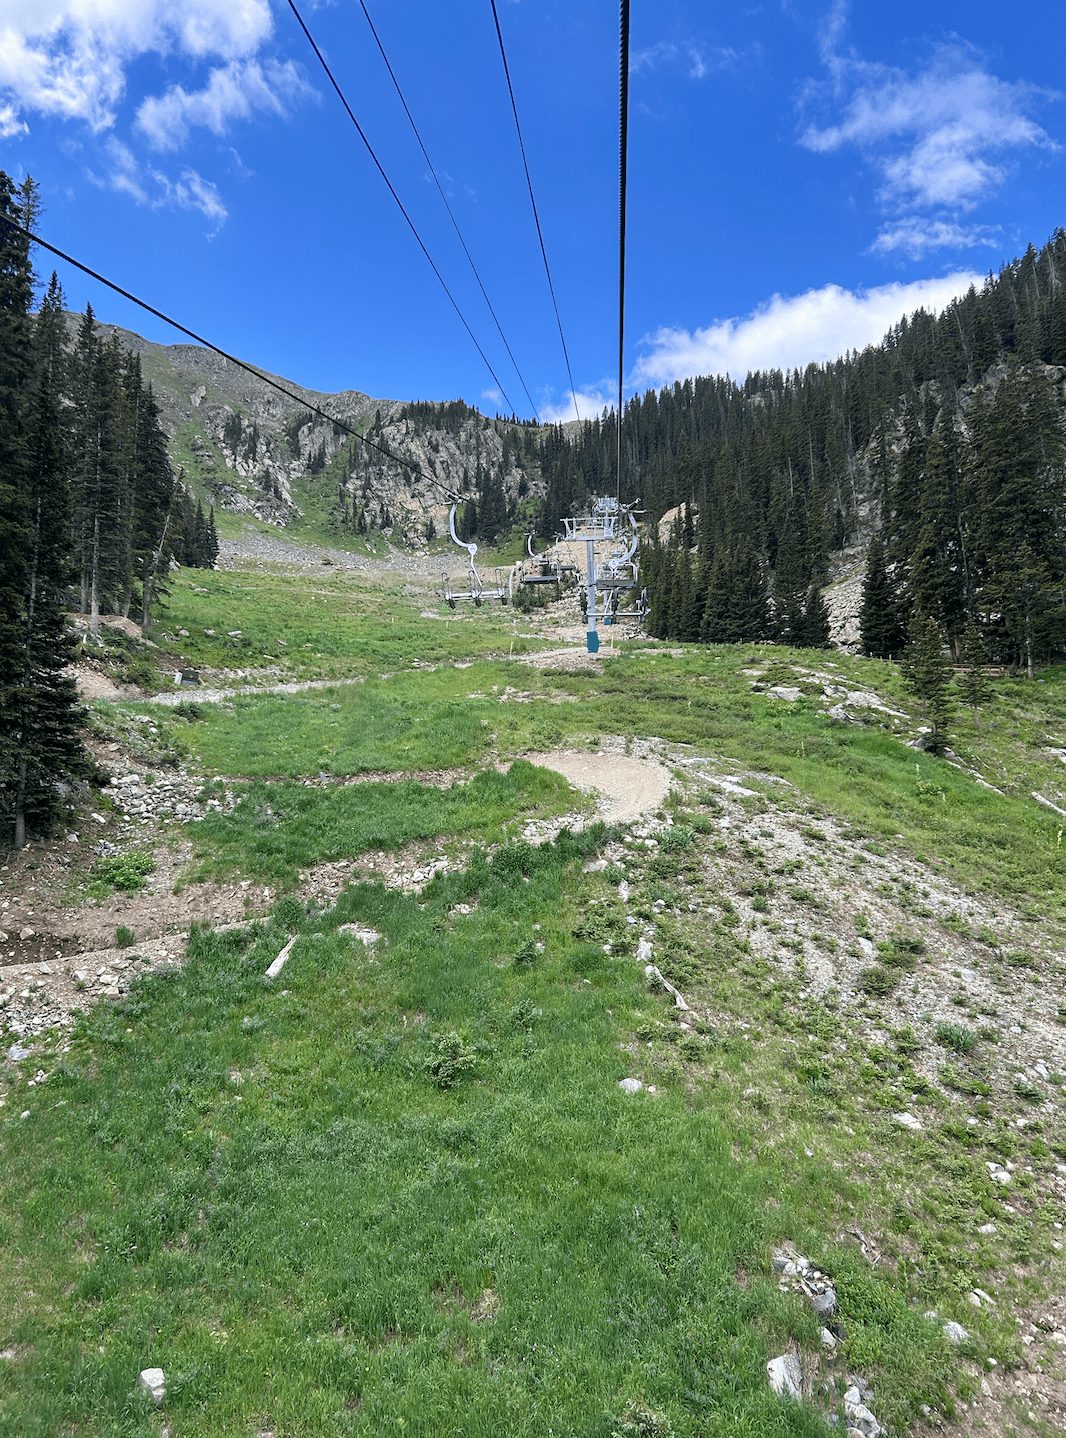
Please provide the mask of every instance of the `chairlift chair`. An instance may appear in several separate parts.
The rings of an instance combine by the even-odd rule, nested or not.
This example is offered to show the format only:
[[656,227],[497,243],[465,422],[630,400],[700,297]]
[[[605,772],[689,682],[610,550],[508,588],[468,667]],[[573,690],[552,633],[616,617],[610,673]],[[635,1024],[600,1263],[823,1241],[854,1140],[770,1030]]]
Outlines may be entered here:
[[494,570],[494,583],[488,585],[474,562],[479,546],[474,542],[465,542],[459,539],[455,525],[457,504],[452,502],[449,515],[449,529],[451,540],[468,554],[467,589],[453,587],[450,577],[445,575],[443,581],[443,599],[452,610],[456,609],[459,603],[471,602],[479,609],[485,601],[498,601],[505,606],[508,602],[509,588],[503,582],[499,570]]

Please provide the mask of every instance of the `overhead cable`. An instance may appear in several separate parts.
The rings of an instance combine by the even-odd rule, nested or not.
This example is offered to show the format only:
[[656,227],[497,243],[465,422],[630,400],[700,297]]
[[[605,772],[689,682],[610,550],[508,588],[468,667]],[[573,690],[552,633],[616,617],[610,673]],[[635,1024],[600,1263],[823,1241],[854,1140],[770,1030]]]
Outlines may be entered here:
[[535,418],[539,423],[539,413],[478,269],[423,140],[422,136],[380,37],[368,10],[365,0],[359,0],[360,5],[434,183],[502,341],[512,365],[519,379]]
[[544,267],[564,357],[569,384],[577,420],[581,418],[564,331],[531,177],[503,35],[495,0],[490,0],[499,48],[517,134],[519,147]]
[[616,497],[620,499],[623,461],[623,393],[624,371],[627,193],[628,169],[628,123],[629,101],[628,95],[630,30],[630,0],[621,0],[620,7],[619,204],[618,365],[616,428]]
[[51,254],[173,328],[190,339],[246,372],[318,417],[334,425],[367,448],[404,467],[444,493],[449,501],[461,501],[461,496],[410,459],[400,455],[371,439],[343,421],[330,414],[277,379],[242,360],[48,241],[40,235],[5,215],[0,214],[0,222]]
[[318,61],[379,173],[443,290],[484,363],[508,408],[515,414],[515,408],[497,374],[431,254],[420,233],[383,166],[316,41],[293,0],[288,0],[289,7],[301,28]]

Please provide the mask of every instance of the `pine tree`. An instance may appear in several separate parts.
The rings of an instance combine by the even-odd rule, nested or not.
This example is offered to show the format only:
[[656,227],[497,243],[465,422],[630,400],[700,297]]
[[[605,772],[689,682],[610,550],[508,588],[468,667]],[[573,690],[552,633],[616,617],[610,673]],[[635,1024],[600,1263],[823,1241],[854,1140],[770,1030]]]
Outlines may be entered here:
[[[61,807],[61,784],[88,772],[88,763],[80,741],[82,716],[73,681],[65,671],[73,657],[74,643],[66,628],[64,601],[68,570],[69,513],[63,403],[63,308],[61,292],[54,274],[36,323],[31,325],[32,276],[26,242],[0,225],[0,791],[0,826],[5,840],[20,848],[31,834],[47,832]],[[8,177],[0,173],[0,214],[14,215],[31,228],[36,196],[29,181],[16,200]]]
[[874,534],[867,551],[860,617],[860,629],[862,649],[865,654],[885,659],[896,657],[902,651],[905,636],[900,622],[897,594],[887,571],[883,545],[879,534]]
[[822,591],[818,586],[812,584],[808,591],[804,608],[799,643],[802,647],[827,649],[831,647],[830,612]]
[[928,752],[938,755],[944,754],[948,744],[948,727],[952,718],[951,685],[953,673],[950,663],[943,651],[943,637],[934,619],[915,610],[908,632],[908,643],[901,660],[901,670],[905,683],[921,703],[923,715],[929,722],[930,732],[924,744]]
[[987,660],[987,652],[981,632],[973,621],[964,630],[960,645],[960,657],[964,667],[958,683],[964,700],[971,710],[975,726],[980,723],[980,709],[993,699],[993,689],[984,671]]
[[916,547],[911,560],[911,588],[915,603],[924,612],[934,617],[947,634],[954,650],[966,618],[970,593],[959,446],[953,410],[945,406],[938,415],[927,450],[922,482]]

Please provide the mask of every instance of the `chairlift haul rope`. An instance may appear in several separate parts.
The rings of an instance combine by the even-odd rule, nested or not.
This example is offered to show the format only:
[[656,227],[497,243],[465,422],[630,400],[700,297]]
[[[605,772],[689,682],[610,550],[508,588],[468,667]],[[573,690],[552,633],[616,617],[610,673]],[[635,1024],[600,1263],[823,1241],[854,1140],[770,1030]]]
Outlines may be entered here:
[[26,239],[194,341],[257,379],[314,415],[336,426],[364,446],[405,467],[420,478],[438,488],[449,501],[460,499],[455,491],[413,461],[368,438],[359,431],[286,386],[282,382],[232,354],[45,239],[39,234],[5,215],[0,215],[0,222],[20,234]]
[[483,361],[507,406],[515,413],[515,408],[498,376],[447,283],[355,114],[346,96],[294,1],[288,0],[288,5],[363,144],[463,326]]

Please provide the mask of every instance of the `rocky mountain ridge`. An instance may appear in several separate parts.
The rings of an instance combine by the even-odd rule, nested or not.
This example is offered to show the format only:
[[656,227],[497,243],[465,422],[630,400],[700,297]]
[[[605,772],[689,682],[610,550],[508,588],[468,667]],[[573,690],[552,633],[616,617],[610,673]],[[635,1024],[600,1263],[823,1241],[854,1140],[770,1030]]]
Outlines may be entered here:
[[[161,345],[129,330],[98,321],[99,333],[139,356],[145,378],[151,382],[176,466],[180,466],[191,489],[208,504],[284,528],[311,524],[319,528],[354,529],[362,512],[367,528],[381,528],[399,540],[416,543],[447,528],[449,507],[442,486],[474,495],[486,476],[496,480],[511,503],[541,487],[537,431],[483,415],[463,402],[407,402],[375,398],[356,389],[327,394],[262,371],[294,394],[292,402],[267,383],[208,349],[194,344]],[[301,407],[301,400],[336,418],[336,425]],[[367,435],[377,449],[351,438],[350,428]],[[68,316],[72,338],[81,317]]]

